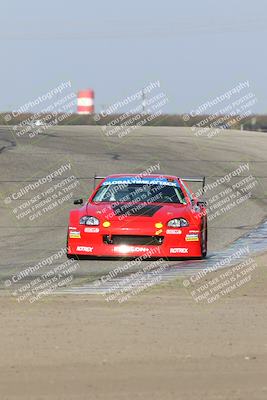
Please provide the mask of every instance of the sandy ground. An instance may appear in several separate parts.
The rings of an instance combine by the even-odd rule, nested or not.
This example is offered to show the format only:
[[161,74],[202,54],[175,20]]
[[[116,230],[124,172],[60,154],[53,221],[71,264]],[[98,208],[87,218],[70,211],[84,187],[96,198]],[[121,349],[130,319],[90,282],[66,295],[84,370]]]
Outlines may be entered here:
[[[196,137],[190,128],[162,127],[145,127],[139,128],[122,139],[105,135],[99,126],[56,126],[43,135],[30,139],[24,136],[17,137],[11,128],[0,126],[0,147],[5,147],[0,156],[0,254],[0,289],[12,273],[34,266],[44,259],[56,253],[66,245],[66,238],[69,210],[75,207],[72,200],[67,200],[49,211],[42,207],[37,209],[43,213],[31,221],[28,216],[22,217],[23,212],[29,210],[28,201],[32,202],[40,194],[46,201],[50,195],[44,194],[67,177],[74,175],[78,180],[78,185],[69,192],[73,198],[87,198],[91,194],[93,183],[91,178],[95,173],[105,176],[111,173],[139,173],[152,166],[160,165],[160,173],[173,174],[184,176],[205,175],[207,184],[211,184],[221,177],[234,171],[242,165],[249,163],[249,170],[227,182],[207,191],[206,196],[209,199],[228,188],[230,184],[236,183],[250,175],[255,177],[257,185],[252,189],[252,198],[209,221],[209,232],[208,253],[211,254],[227,246],[233,241],[245,233],[255,228],[267,214],[267,202],[266,198],[267,188],[267,146],[266,133],[224,130],[212,139],[202,136]],[[80,279],[93,280],[124,264],[124,261],[96,261],[83,261],[74,277],[76,281]],[[56,180],[39,186],[23,195],[23,189],[31,183],[36,183],[40,177],[45,177],[67,163],[72,167]],[[5,199],[15,193],[16,200],[6,203]],[[192,190],[199,190],[199,184],[192,184]],[[7,251],[12,242],[12,252]],[[36,212],[32,212],[30,216],[34,216]]]
[[[19,304],[7,296],[2,296],[0,304],[1,337],[0,348],[0,400],[83,399],[131,399],[244,400],[265,400],[267,396],[267,341],[266,334],[267,324],[266,311],[267,255],[256,258],[257,268],[250,283],[209,305],[197,304],[179,281],[151,289],[122,304],[106,302],[102,296],[56,296],[48,297],[32,305]],[[208,280],[215,278],[218,272],[208,276]]]
[[[0,298],[0,319],[1,331],[0,354],[0,400],[57,400],[109,399],[242,400],[267,400],[266,360],[267,341],[266,336],[266,274],[267,256],[258,258],[259,267],[250,283],[210,305],[198,304],[179,281],[152,289],[131,299],[123,304],[107,303],[103,297],[87,295],[51,296],[33,304],[19,304],[5,292]],[[266,215],[267,206],[266,199],[267,182],[266,169],[266,133],[225,131],[211,140],[204,137],[196,137],[189,128],[143,127],[121,140],[105,136],[99,127],[57,127],[38,138],[17,137],[10,129],[0,126],[0,165],[1,196],[0,207],[0,288],[13,273],[35,265],[65,246],[67,221],[73,198],[88,197],[92,188],[92,176],[96,172],[100,175],[123,172],[142,172],[152,165],[160,164],[160,172],[189,176],[206,175],[207,183],[211,183],[245,163],[249,163],[249,171],[242,173],[242,178],[252,174],[258,182],[249,200],[209,223],[209,254],[224,248],[244,233],[254,229]],[[48,175],[67,162],[72,166],[59,180],[74,175],[80,183],[71,193],[72,199],[48,212],[43,209],[41,216],[33,220],[18,217],[17,211],[35,196],[53,188],[54,182],[45,184],[8,203],[12,193],[19,193],[28,184]],[[75,279],[95,279],[125,262],[83,261]],[[229,184],[223,184],[209,193],[208,198],[227,188]]]

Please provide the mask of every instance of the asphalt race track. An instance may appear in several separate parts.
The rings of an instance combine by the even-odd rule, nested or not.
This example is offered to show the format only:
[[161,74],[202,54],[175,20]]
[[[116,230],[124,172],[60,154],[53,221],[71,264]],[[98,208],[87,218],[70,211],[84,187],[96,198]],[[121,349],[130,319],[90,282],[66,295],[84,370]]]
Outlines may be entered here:
[[[195,136],[190,128],[148,127],[139,128],[121,138],[106,135],[101,127],[89,126],[56,127],[34,138],[18,137],[11,127],[2,127],[0,129],[0,179],[1,183],[0,220],[1,249],[0,270],[1,288],[10,275],[34,265],[58,251],[65,246],[69,210],[73,208],[72,199],[81,197],[86,199],[92,191],[94,173],[104,176],[113,173],[140,173],[152,166],[160,165],[160,170],[154,172],[186,176],[206,175],[209,184],[237,169],[241,165],[248,164],[249,168],[239,175],[207,192],[208,200],[242,179],[251,175],[256,183],[251,191],[251,197],[211,220],[209,224],[209,255],[224,248],[239,237],[253,229],[266,217],[267,211],[266,195],[267,191],[267,134],[256,132],[224,131],[212,138]],[[100,277],[126,261],[117,260],[81,260],[75,278],[77,283],[85,283]],[[36,207],[36,215],[26,214],[26,210],[38,203],[38,195],[45,199],[52,195],[52,186],[71,176],[76,176],[76,186],[60,193],[63,201],[49,210],[48,202],[41,208]],[[66,165],[70,168],[50,181],[46,180],[27,192],[24,188],[31,183],[35,183]],[[169,265],[180,265],[176,260]],[[42,273],[49,267],[42,268]]]

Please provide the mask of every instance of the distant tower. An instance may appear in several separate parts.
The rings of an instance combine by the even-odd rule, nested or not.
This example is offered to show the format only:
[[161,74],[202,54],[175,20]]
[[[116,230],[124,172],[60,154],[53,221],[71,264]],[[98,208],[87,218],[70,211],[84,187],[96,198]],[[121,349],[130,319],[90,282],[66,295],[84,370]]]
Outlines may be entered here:
[[88,89],[86,90],[82,90],[78,92],[77,97],[77,113],[82,115],[83,114],[90,114],[94,113],[94,96],[95,98],[94,92],[92,89]]

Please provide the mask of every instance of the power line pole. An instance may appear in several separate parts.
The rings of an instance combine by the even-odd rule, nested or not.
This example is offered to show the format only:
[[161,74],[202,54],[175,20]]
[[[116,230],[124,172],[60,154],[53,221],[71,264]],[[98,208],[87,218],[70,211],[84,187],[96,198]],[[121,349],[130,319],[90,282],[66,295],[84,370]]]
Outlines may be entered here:
[[146,108],[146,97],[145,92],[143,87],[142,92],[142,113],[145,114]]

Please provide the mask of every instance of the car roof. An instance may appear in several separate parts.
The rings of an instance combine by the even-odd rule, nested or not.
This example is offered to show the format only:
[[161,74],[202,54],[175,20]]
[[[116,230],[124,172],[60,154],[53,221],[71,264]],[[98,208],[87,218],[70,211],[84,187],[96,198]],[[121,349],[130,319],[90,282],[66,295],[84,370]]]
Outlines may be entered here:
[[149,177],[154,178],[158,178],[173,179],[177,179],[179,180],[180,178],[176,176],[171,175],[155,174],[150,174],[140,173],[138,174],[116,174],[108,175],[105,179],[109,178],[113,178],[130,177],[145,178]]

